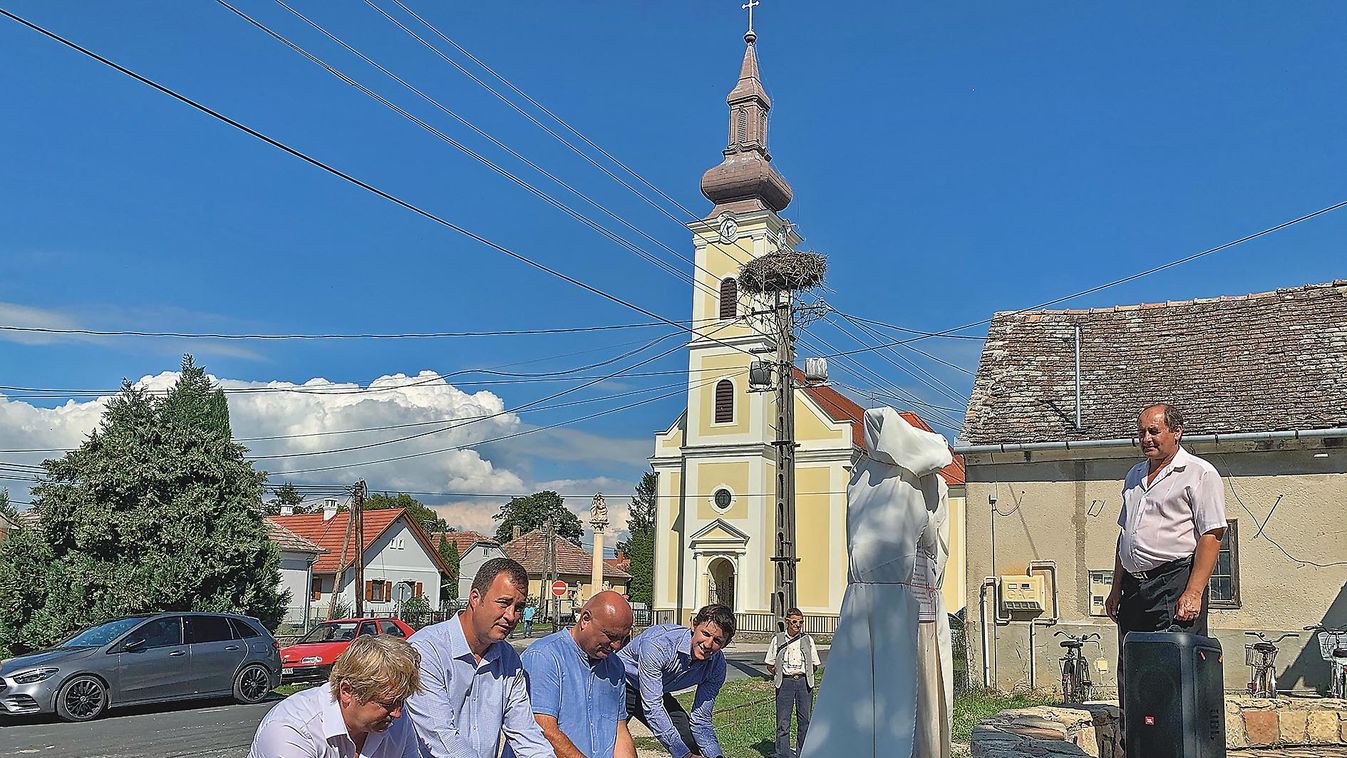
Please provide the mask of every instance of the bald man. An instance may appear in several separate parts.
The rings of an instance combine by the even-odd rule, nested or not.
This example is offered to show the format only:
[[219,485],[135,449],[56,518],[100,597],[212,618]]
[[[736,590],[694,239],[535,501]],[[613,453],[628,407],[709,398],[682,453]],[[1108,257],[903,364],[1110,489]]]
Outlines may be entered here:
[[[531,706],[536,720],[559,758],[635,758],[636,752],[627,724],[624,665],[615,653],[629,640],[634,617],[629,604],[619,593],[604,591],[591,598],[580,611],[575,626],[540,639],[525,651],[522,658],[529,685]],[[503,758],[513,758],[507,746]]]

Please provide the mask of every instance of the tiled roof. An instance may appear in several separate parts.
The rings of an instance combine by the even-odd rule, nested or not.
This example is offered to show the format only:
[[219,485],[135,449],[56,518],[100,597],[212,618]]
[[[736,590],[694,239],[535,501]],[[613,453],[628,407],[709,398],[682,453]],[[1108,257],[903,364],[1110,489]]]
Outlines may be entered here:
[[495,538],[472,531],[450,531],[446,532],[430,532],[430,543],[438,550],[442,537],[447,537],[449,541],[455,545],[460,556],[464,554],[473,545],[480,542],[496,544]]
[[[864,428],[864,409],[858,404],[833,388],[825,386],[808,386],[803,390],[836,422],[851,422],[851,429],[853,444],[860,449],[865,449]],[[954,454],[952,463],[939,472],[949,485],[960,485],[965,483],[964,461],[961,456]],[[926,431],[934,431],[927,423],[914,413],[903,410],[900,414],[911,424]],[[797,378],[803,379],[803,373],[796,369]]]
[[[993,318],[973,386],[962,436],[969,444],[984,444],[1130,438],[1135,435],[1136,413],[1148,403],[1169,402],[1183,410],[1188,434],[1278,431],[1347,426],[1347,280],[1247,295],[1085,310],[998,313]],[[1075,399],[1073,327],[1081,327],[1082,429],[1074,429]]]
[[604,564],[608,567],[626,572],[630,564],[630,558],[619,551],[616,557],[612,558],[604,559]]
[[[500,547],[508,556],[521,564],[530,575],[539,575],[544,573],[544,559],[546,555],[546,541],[541,531],[535,529],[514,540],[505,543]],[[555,541],[557,553],[557,569],[559,574],[580,575],[590,575],[592,571],[592,553],[588,552],[565,539],[558,537]],[[610,566],[605,561],[603,572],[605,578],[618,579],[630,579],[630,575],[626,571]]]
[[311,541],[304,538],[273,520],[267,518],[266,523],[268,530],[268,535],[272,542],[276,544],[281,551],[309,553],[317,555],[326,552],[323,548]]
[[[354,534],[346,540],[349,511],[340,511],[327,520],[322,512],[316,513],[272,516],[268,518],[327,551],[320,556],[313,568],[314,573],[338,573],[354,562],[355,546]],[[437,569],[444,573],[450,573],[424,531],[413,519],[406,518],[404,509],[380,509],[364,511],[364,546],[368,550],[379,537],[399,520],[408,525],[409,529],[436,564]],[[344,541],[347,549],[342,551]]]

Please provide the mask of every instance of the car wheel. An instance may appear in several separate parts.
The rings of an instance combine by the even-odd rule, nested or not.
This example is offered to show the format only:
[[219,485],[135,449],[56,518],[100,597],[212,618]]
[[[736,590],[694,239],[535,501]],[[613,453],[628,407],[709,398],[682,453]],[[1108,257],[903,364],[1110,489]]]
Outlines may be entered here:
[[65,721],[78,722],[91,720],[99,717],[105,712],[108,702],[107,688],[101,680],[93,676],[83,675],[72,678],[60,688],[56,702],[56,710],[59,717]]
[[241,703],[250,704],[257,703],[263,700],[271,689],[270,676],[266,668],[260,665],[249,665],[240,671],[236,676],[233,689],[234,699]]

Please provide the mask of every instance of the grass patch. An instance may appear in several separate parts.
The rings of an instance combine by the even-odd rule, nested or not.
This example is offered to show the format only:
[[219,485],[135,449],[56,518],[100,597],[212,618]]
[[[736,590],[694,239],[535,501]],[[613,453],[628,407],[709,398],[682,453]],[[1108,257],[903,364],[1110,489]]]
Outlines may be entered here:
[[[716,700],[713,723],[726,758],[770,758],[774,755],[775,713],[774,687],[770,680],[749,678],[730,681],[725,684]],[[966,751],[969,744],[972,728],[980,721],[1006,709],[1022,708],[1055,703],[1051,697],[1033,694],[1005,695],[981,691],[975,691],[956,697],[953,709],[953,745]],[[663,748],[652,736],[636,739],[637,748],[663,752]],[[675,696],[682,706],[691,711],[693,690]]]
[[313,681],[311,682],[302,682],[283,684],[277,687],[272,692],[283,697],[287,697],[320,684],[325,684],[325,681]]

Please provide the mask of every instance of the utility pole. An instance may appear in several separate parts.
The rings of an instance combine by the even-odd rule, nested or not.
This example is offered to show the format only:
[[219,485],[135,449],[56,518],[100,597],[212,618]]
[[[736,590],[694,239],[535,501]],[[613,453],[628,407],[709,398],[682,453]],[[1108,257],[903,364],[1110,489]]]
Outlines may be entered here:
[[775,553],[772,558],[775,569],[774,591],[772,598],[772,611],[777,618],[784,618],[786,609],[797,606],[796,577],[797,563],[795,532],[795,457],[794,392],[795,388],[793,317],[790,291],[776,291],[773,311],[777,352],[775,372],[776,383],[776,438],[773,444],[776,454]]
[[[543,603],[544,623],[553,612],[553,596],[551,592],[551,585],[556,579],[555,520],[550,516],[544,520],[543,529],[544,543],[543,576],[540,588],[540,603]],[[556,617],[552,616],[554,628],[556,624]]]
[[363,557],[364,543],[363,514],[366,486],[364,481],[360,480],[354,485],[352,494],[351,519],[353,519],[355,544],[354,549],[354,587],[355,593],[354,612],[356,617],[362,617],[364,613],[364,595],[365,591]]

